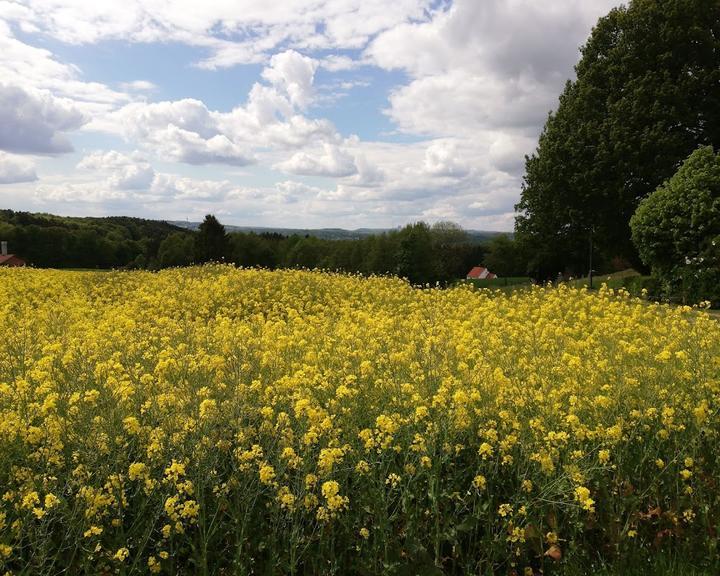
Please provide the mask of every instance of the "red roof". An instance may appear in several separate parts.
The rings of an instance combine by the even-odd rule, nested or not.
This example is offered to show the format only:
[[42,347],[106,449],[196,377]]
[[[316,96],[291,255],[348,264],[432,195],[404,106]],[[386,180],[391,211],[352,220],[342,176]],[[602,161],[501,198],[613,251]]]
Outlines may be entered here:
[[0,255],[0,266],[25,266],[25,261],[18,257],[12,254],[6,255]]
[[467,279],[492,279],[498,277],[485,268],[481,266],[476,266],[469,271],[467,275]]

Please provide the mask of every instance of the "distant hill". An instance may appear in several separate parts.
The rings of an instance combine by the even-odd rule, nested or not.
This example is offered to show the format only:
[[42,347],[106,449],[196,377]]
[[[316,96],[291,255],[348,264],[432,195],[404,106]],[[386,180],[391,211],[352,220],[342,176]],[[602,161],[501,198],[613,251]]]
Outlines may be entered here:
[[[225,229],[229,232],[254,233],[258,234],[269,233],[280,234],[284,236],[308,236],[330,240],[355,240],[396,230],[392,228],[362,228],[350,230],[339,228],[323,228],[317,229],[245,226],[237,226],[224,224]],[[480,244],[500,234],[508,234],[512,237],[512,233],[488,231],[466,230],[472,244]],[[200,222],[178,221],[166,221],[170,225],[194,231],[200,226]]]
[[38,267],[83,268],[146,267],[156,259],[159,246],[166,237],[173,233],[189,235],[189,231],[162,221],[120,216],[102,217],[71,217],[40,213],[18,212],[10,210],[0,210],[0,239],[8,242],[9,251],[23,258],[30,264]]
[[91,217],[83,217],[61,216],[45,213],[34,213],[0,209],[0,222],[17,226],[38,226],[44,228],[54,227],[72,229],[92,227],[121,230],[136,239],[145,236],[161,235],[180,231],[188,227],[178,227],[166,221],[123,216]]

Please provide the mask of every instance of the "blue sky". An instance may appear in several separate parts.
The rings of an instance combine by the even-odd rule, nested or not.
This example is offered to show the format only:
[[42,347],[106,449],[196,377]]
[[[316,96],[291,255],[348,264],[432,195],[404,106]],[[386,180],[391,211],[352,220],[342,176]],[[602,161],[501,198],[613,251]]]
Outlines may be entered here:
[[556,106],[557,98],[594,23],[617,3],[613,0],[451,0],[380,0],[208,0],[175,0],[170,11],[161,0],[52,0],[0,1],[0,207],[72,215],[130,215],[150,218],[197,220],[212,212],[227,224],[294,227],[391,227],[418,220],[451,220],[473,229],[510,230],[521,188],[524,155],[533,151],[547,112]]

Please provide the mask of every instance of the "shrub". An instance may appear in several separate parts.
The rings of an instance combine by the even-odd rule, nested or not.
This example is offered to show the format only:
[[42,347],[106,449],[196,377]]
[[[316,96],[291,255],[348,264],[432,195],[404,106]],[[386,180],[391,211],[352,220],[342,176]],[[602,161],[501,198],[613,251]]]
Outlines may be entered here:
[[630,223],[634,242],[644,263],[650,267],[653,275],[658,281],[665,296],[688,304],[708,300],[717,305],[720,301],[720,155],[716,155],[708,145],[693,152],[674,175],[640,204]]

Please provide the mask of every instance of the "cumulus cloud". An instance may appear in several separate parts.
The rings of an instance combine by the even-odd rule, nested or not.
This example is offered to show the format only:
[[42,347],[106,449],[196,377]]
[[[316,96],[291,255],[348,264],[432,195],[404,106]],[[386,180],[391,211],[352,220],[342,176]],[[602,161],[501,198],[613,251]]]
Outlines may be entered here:
[[168,174],[160,173],[155,176],[150,189],[151,193],[156,195],[174,200],[198,200],[196,199],[218,201],[224,199],[233,188],[233,185],[227,180],[218,181],[214,180],[204,180],[186,177],[182,177],[172,174]]
[[259,147],[288,148],[299,148],[310,142],[334,141],[339,138],[332,123],[323,118],[309,118],[302,113],[303,109],[313,101],[314,93],[313,84],[317,61],[293,51],[287,51],[274,56],[261,75],[270,85],[255,83],[250,91],[245,105],[236,107],[228,113],[212,113],[221,131],[234,141],[250,142]]
[[289,50],[272,56],[270,65],[263,70],[262,77],[287,94],[291,104],[298,108],[304,108],[310,103],[313,93],[313,85],[314,75],[318,65],[317,60],[304,56],[293,50]]
[[[315,206],[319,214],[327,214],[351,205],[357,215],[344,221],[366,221],[382,222],[384,226],[401,225],[413,220],[424,219],[431,221],[449,219],[468,227],[507,230],[512,228],[512,217],[521,181],[519,176],[505,172],[497,164],[490,151],[497,134],[484,134],[474,138],[443,138],[431,142],[399,143],[367,142],[352,139],[346,143],[347,151],[355,156],[359,171],[355,176],[340,179],[336,187],[317,193]],[[374,173],[377,177],[361,181],[362,172]]]
[[112,202],[128,200],[130,195],[127,191],[114,189],[109,187],[102,187],[98,182],[72,182],[66,181],[61,184],[42,184],[38,185],[35,191],[35,199],[42,203],[52,202],[57,204],[72,203],[77,203],[100,204],[107,205],[107,203]]
[[357,172],[353,177],[344,180],[345,184],[352,186],[370,187],[370,188],[379,186],[386,180],[386,172],[379,166],[371,161],[361,152],[356,154],[355,159],[355,164],[357,168]]
[[198,100],[188,98],[176,101],[166,101],[154,103],[133,103],[124,107],[118,112],[117,117],[127,136],[131,138],[140,140],[148,138],[155,132],[163,130],[172,125],[187,132],[192,132],[203,138],[209,138],[217,133],[217,124],[215,119],[204,103]]
[[535,138],[518,134],[499,133],[494,136],[488,152],[491,164],[497,169],[512,174],[518,174],[522,172],[524,165],[524,151],[529,151],[536,145],[537,141]]
[[325,143],[323,150],[315,153],[303,152],[298,152],[289,159],[276,165],[278,169],[294,174],[333,177],[344,177],[356,174],[358,170],[353,157],[335,145]]
[[61,184],[44,184],[37,187],[35,197],[44,202],[50,201],[68,203],[101,203],[124,201],[124,203],[141,202],[178,202],[200,200],[215,202],[222,201],[235,187],[227,180],[212,180],[198,179],[166,173],[155,173],[150,185],[142,189],[138,189],[113,185],[112,179],[99,180],[87,182],[65,182]]
[[471,134],[479,130],[495,129],[520,130],[535,136],[548,111],[554,107],[563,83],[572,74],[572,67],[578,56],[578,48],[585,40],[596,19],[617,4],[617,0],[601,0],[590,3],[579,0],[552,0],[540,3],[529,0],[455,0],[449,9],[424,22],[402,24],[382,33],[368,46],[365,56],[382,68],[404,70],[411,76],[410,82],[393,91],[387,113],[404,132],[438,136]]
[[462,177],[468,174],[469,168],[466,162],[460,157],[456,145],[451,141],[444,141],[440,140],[432,143],[425,151],[424,167],[424,171],[428,174],[435,176]]
[[[264,68],[261,75],[267,84],[255,83],[250,90],[246,103],[227,112],[210,110],[202,101],[191,99],[151,103],[137,102],[126,105],[110,116],[115,131],[123,134],[128,140],[140,143],[163,159],[191,164],[223,164],[243,166],[256,162],[253,150],[259,148],[300,148],[311,142],[331,142],[339,139],[334,126],[328,120],[308,118],[301,111],[312,102],[314,76],[318,62],[291,49],[272,57],[268,66]],[[335,166],[335,173],[347,173],[348,167],[344,164]],[[345,160],[340,156],[338,162]]]
[[16,21],[23,32],[30,33],[38,31],[28,18],[35,18],[34,12],[29,8],[16,3],[0,2],[0,148],[22,154],[57,154],[71,152],[73,148],[67,134],[88,127],[94,120],[130,99],[127,94],[113,90],[103,83],[82,81],[79,67],[60,62],[49,50],[32,46],[15,38],[8,21]]
[[384,0],[366,0],[362,2],[339,2],[335,0],[276,0],[272,2],[244,2],[239,9],[237,2],[228,0],[200,3],[193,0],[180,0],[173,3],[173,9],[169,11],[164,3],[151,0],[131,0],[120,3],[113,0],[99,0],[91,3],[81,0],[58,2],[51,0],[22,0],[16,3],[2,3],[3,9],[0,16],[25,28],[41,32],[66,43],[88,44],[106,40],[125,40],[135,42],[179,42],[204,48],[210,53],[198,65],[211,69],[264,61],[267,54],[274,52],[282,45],[302,50],[360,49],[374,36],[403,22],[423,18],[432,4],[431,0],[399,0],[389,3]]
[[244,166],[253,163],[252,156],[240,146],[223,134],[218,134],[206,139],[195,132],[185,130],[173,125],[169,125],[164,129],[152,133],[150,141],[157,145],[156,152],[167,159],[196,165],[209,164],[225,164],[239,166]]
[[24,158],[2,152],[0,152],[0,184],[8,184],[28,182],[32,182],[38,179],[34,166],[31,162]]
[[[60,62],[49,50],[30,45],[15,38],[10,27],[0,11],[0,81],[7,85],[18,86],[25,90],[35,90],[48,91],[58,98],[73,102],[74,106],[88,116],[92,116],[107,112],[117,105],[128,102],[131,98],[125,93],[114,90],[102,83],[83,81],[80,69],[74,65]],[[8,2],[0,2],[0,6],[7,6]]]
[[91,170],[101,172],[107,176],[106,185],[112,190],[144,190],[150,188],[155,176],[155,171],[149,163],[143,156],[136,152],[129,156],[115,151],[107,152],[94,152],[84,157],[76,166],[80,169]]
[[51,185],[38,187],[38,195],[46,200],[101,202],[103,199],[112,200],[131,200],[163,202],[194,200],[219,201],[236,192],[238,188],[227,180],[213,180],[192,178],[170,173],[156,172],[145,156],[137,151],[127,154],[114,151],[95,151],[81,159],[76,168],[90,174],[90,181],[70,182],[66,185]]
[[139,142],[165,160],[199,165],[216,163],[243,166],[254,162],[251,154],[242,146],[221,133],[218,113],[212,113],[200,100],[184,99],[172,102],[144,103],[135,103],[125,106],[113,115],[118,128],[122,131],[128,140]]
[[310,195],[316,195],[322,191],[322,189],[299,182],[291,180],[286,180],[280,182],[275,185],[276,189],[284,193],[295,197],[303,195],[307,196]]
[[394,89],[390,95],[387,113],[402,131],[413,134],[434,136],[469,135],[477,131],[503,129],[535,132],[543,123],[548,111],[554,106],[559,92],[557,87],[541,83],[529,76],[524,76],[511,80],[503,79],[487,75],[473,75],[461,70],[454,70],[441,74],[418,78],[407,85]]
[[46,91],[28,91],[19,87],[0,84],[0,150],[18,153],[43,154],[55,154],[69,152],[74,149],[63,133],[77,129],[87,121],[86,117],[69,102],[56,98]]

